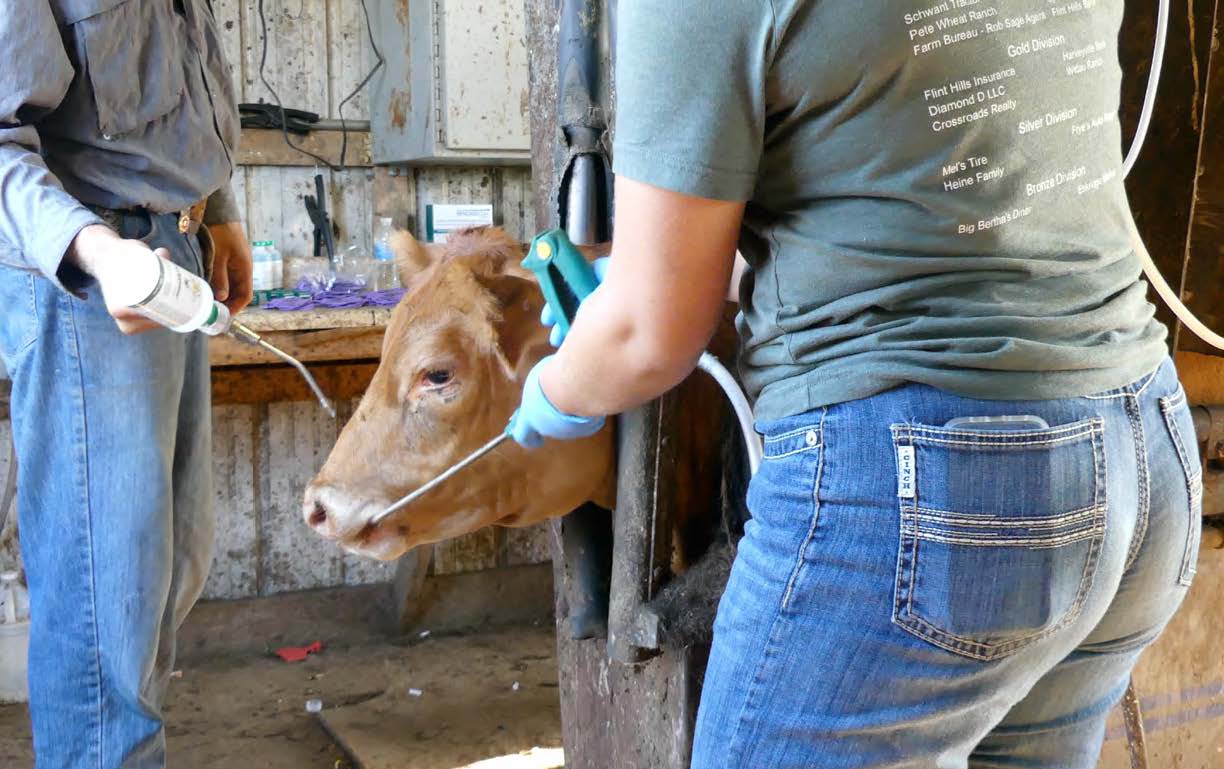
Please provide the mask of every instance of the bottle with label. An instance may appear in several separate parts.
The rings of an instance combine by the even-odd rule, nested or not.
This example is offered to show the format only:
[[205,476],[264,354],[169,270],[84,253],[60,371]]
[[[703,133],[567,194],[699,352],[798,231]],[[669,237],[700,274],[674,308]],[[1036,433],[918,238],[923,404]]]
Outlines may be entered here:
[[372,289],[379,290],[386,290],[400,287],[400,280],[395,255],[390,244],[390,240],[393,230],[393,219],[389,217],[380,217],[375,227],[373,247],[375,264]]
[[268,282],[268,275],[266,269],[266,264],[268,256],[264,241],[252,242],[252,287],[253,291],[266,291],[270,289]]
[[184,333],[198,330],[210,336],[218,335],[228,330],[231,324],[231,316],[227,307],[215,301],[211,286],[202,278],[157,255],[151,250],[138,257],[125,261],[126,279],[120,287],[121,295],[108,297],[176,332]]

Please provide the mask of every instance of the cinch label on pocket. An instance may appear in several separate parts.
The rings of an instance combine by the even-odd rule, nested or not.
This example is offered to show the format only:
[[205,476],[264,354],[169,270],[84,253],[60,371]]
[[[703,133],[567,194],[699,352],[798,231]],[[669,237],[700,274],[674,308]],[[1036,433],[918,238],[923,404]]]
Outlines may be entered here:
[[898,475],[898,496],[902,498],[915,498],[915,451],[913,446],[897,446]]

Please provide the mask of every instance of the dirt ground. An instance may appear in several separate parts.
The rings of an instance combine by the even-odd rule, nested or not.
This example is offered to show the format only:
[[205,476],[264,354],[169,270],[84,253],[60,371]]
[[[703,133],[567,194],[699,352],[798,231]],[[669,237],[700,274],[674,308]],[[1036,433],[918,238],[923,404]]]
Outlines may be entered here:
[[[559,766],[561,745],[554,632],[550,623],[464,636],[415,638],[400,642],[372,642],[349,646],[335,643],[301,663],[289,664],[269,655],[232,655],[184,663],[181,678],[174,678],[165,709],[170,763],[179,769],[378,769],[384,765],[405,769],[458,769],[486,759],[506,758],[479,764],[480,769],[503,767],[542,769]],[[0,705],[0,767],[17,769],[33,766],[26,707]],[[360,760],[355,763],[325,729],[325,722],[348,747],[357,749]],[[322,700],[324,711],[319,716],[305,712],[305,703],[313,697]]]

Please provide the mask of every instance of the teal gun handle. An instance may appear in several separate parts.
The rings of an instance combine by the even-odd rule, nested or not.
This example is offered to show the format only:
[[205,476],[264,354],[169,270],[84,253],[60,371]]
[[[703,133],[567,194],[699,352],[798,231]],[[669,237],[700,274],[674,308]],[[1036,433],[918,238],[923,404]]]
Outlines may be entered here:
[[531,271],[536,277],[546,301],[551,308],[562,333],[568,332],[581,302],[597,288],[598,280],[592,267],[563,230],[553,229],[540,234],[533,241],[522,266]]

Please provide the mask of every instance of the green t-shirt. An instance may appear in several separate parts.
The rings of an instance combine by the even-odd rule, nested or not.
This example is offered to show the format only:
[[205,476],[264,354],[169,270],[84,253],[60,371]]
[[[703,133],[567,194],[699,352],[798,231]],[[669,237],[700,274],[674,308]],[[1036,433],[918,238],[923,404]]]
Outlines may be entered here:
[[751,266],[741,289],[742,374],[761,418],[776,418],[918,382],[970,397],[1009,400],[1073,397],[1124,385],[1155,368],[1166,354],[1164,330],[1144,296],[1133,223],[1121,177],[1121,132],[1117,115],[1121,77],[1116,44],[1123,11],[1123,0],[877,0],[873,2],[622,0],[618,9],[615,172],[640,182],[696,196],[748,202],[739,247]]

